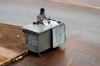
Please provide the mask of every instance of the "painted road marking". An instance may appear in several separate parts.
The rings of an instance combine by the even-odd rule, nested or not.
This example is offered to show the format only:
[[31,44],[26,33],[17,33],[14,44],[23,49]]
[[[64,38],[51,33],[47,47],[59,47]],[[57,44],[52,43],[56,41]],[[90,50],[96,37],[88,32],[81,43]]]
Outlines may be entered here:
[[72,63],[73,59],[73,57],[72,57],[69,62],[67,66],[68,66]]
[[93,8],[100,9],[100,7],[90,5],[81,3],[68,0],[63,1],[55,0],[50,0],[52,1],[64,3],[72,4],[81,6]]

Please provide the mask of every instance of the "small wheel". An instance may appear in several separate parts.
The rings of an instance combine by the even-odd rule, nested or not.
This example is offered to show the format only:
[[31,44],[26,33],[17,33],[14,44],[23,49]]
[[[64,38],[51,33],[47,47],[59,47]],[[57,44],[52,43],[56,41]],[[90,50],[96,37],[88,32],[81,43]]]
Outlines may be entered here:
[[41,57],[41,54],[38,54],[39,57]]
[[59,46],[55,48],[61,48]]

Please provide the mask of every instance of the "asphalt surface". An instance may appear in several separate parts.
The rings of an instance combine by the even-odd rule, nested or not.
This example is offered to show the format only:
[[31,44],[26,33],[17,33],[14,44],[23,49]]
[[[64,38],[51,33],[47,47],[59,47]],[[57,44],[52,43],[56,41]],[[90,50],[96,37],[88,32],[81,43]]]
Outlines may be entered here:
[[[68,0],[69,1],[79,2],[80,3],[96,6],[100,7],[100,0]],[[65,0],[63,0],[64,2]],[[67,0],[66,1],[67,1]]]
[[[0,0],[0,22],[14,24],[20,25],[24,25],[24,26],[33,22],[37,20],[37,14],[39,13],[39,9],[42,7],[44,7],[46,11],[46,16],[60,21],[65,22],[66,26],[66,43],[61,46],[58,48],[54,50],[48,50],[48,51],[43,53],[42,57],[39,57],[39,58],[34,55],[34,53],[31,53],[19,62],[11,65],[10,66],[46,66],[82,66],[100,66],[100,57],[99,59],[100,53],[100,33],[100,9],[92,7],[78,5],[76,4],[71,4],[71,2],[67,3],[66,2],[65,0],[51,0],[53,1],[47,0],[11,0]],[[85,1],[79,0],[71,0],[73,1],[81,3],[95,6],[100,7],[100,1],[98,0],[87,0],[89,1],[83,0]],[[64,2],[61,2],[62,1]]]

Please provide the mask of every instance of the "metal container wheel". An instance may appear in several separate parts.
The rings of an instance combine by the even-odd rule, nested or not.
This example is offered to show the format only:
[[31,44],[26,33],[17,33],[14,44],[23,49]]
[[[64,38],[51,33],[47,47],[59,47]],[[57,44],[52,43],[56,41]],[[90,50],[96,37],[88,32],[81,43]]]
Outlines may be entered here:
[[40,52],[38,55],[37,53],[38,57],[42,57],[41,56]]

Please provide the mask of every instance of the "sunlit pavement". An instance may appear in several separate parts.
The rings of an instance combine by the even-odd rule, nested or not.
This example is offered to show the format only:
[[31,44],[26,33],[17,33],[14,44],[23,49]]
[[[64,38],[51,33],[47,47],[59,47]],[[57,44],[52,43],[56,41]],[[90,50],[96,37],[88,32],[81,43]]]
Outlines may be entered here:
[[[65,22],[66,26],[66,43],[60,46],[60,48],[57,48],[53,50],[49,50],[43,53],[41,57],[37,57],[34,53],[29,53],[29,55],[28,55],[20,61],[16,63],[11,64],[10,66],[100,66],[100,57],[99,59],[100,53],[100,40],[99,42],[100,36],[100,5],[95,5],[99,3],[100,3],[100,1],[98,0],[94,1],[96,2],[89,3],[92,1],[87,1],[71,0],[74,1],[72,5],[72,2],[68,0],[65,1],[65,0],[28,0],[0,0],[0,22],[8,23],[13,24],[22,25],[26,25],[32,23],[32,22],[37,20],[37,14],[39,13],[39,9],[42,7],[44,7],[46,11],[46,16],[60,21]],[[80,3],[82,4],[78,5],[74,2],[79,2],[78,4]],[[85,4],[87,5],[84,5]],[[83,5],[85,6],[82,6]]]

